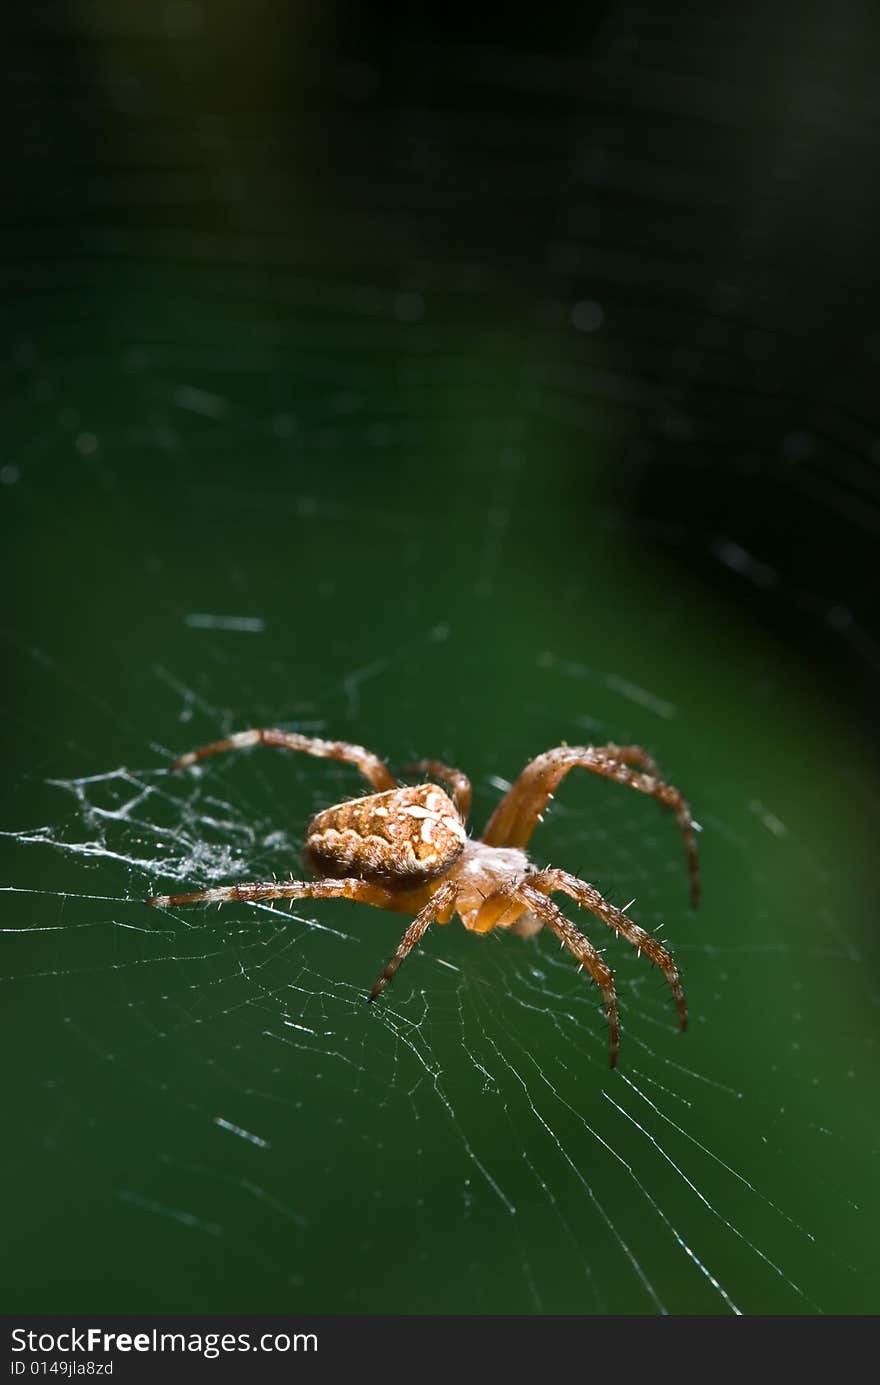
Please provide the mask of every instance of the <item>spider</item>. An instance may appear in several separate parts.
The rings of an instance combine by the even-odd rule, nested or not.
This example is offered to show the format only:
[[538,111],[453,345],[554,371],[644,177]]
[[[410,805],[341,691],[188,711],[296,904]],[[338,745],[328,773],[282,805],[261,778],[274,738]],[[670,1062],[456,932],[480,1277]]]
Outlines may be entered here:
[[306,834],[303,862],[318,880],[246,883],[148,899],[147,904],[162,908],[222,902],[343,898],[414,916],[396,952],[372,988],[368,999],[374,1002],[433,922],[446,925],[457,912],[465,927],[480,934],[501,926],[527,938],[547,926],[600,987],[608,1019],[611,1068],[616,1065],[619,1043],[619,1018],[612,972],[593,945],[562,912],[551,896],[562,892],[607,923],[661,969],[672,990],[682,1030],[687,1028],[687,1011],[679,975],[669,951],[585,881],[560,868],[539,869],[524,851],[544,810],[564,776],[576,766],[645,793],[673,811],[682,833],[689,870],[692,905],[698,904],[700,890],[696,846],[689,808],[680,791],[663,781],[653,760],[638,745],[558,746],[529,762],[494,810],[480,840],[469,836],[465,826],[471,802],[471,784],[463,772],[430,758],[406,767],[403,774],[430,776],[431,781],[402,787],[376,755],[361,746],[272,729],[243,731],[180,756],[170,768],[175,771],[216,753],[262,744],[354,764],[375,791],[322,810],[310,821]]

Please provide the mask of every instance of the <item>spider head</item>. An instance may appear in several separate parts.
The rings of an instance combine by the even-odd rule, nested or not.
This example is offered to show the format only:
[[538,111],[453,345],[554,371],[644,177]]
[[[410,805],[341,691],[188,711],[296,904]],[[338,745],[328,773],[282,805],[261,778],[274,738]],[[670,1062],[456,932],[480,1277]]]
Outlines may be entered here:
[[317,814],[307,828],[304,862],[316,874],[336,878],[353,877],[375,882],[391,890],[409,891],[445,873],[462,854],[468,837],[461,817],[446,792],[431,783],[398,788],[338,804]]

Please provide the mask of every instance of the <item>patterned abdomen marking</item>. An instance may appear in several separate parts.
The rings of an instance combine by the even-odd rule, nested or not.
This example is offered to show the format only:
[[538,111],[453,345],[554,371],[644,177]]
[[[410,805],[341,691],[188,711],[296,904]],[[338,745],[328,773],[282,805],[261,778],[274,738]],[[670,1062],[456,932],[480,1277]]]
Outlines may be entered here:
[[338,878],[349,877],[413,888],[442,874],[462,854],[467,838],[461,818],[446,793],[436,785],[426,784],[390,790],[334,806],[317,814],[307,829],[304,861],[317,874]]

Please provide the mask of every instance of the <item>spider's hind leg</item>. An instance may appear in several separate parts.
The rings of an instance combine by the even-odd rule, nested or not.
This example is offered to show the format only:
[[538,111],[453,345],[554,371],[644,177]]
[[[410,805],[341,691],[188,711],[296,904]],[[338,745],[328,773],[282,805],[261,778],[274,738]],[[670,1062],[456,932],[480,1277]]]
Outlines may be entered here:
[[403,768],[402,773],[406,775],[415,774],[425,774],[449,784],[452,790],[452,799],[463,821],[467,821],[472,799],[472,789],[470,781],[464,772],[437,760],[428,758],[420,760]]
[[362,746],[303,735],[274,728],[259,728],[240,732],[181,755],[171,765],[172,770],[187,767],[209,756],[231,750],[263,744],[324,758],[336,759],[354,764],[377,792],[397,788],[397,783],[387,768],[377,756]]
[[204,904],[232,902],[266,902],[278,899],[309,899],[344,898],[386,909],[395,908],[395,902],[389,892],[374,884],[358,879],[327,879],[314,881],[258,882],[211,888],[196,892],[155,896],[144,901],[151,907],[170,908]]
[[416,916],[405,932],[397,950],[372,988],[368,1001],[373,1001],[379,996],[409,953],[421,940],[432,922],[446,923],[452,915],[458,893],[458,887],[453,881],[445,881],[436,891]]

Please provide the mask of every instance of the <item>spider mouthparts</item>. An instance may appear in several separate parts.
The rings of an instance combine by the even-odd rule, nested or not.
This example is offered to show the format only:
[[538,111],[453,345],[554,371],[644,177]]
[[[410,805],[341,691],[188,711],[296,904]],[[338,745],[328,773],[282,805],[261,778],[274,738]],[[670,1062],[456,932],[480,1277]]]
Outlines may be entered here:
[[169,768],[172,772],[188,766],[195,763],[197,758],[195,754],[190,752],[182,755],[172,762]]

